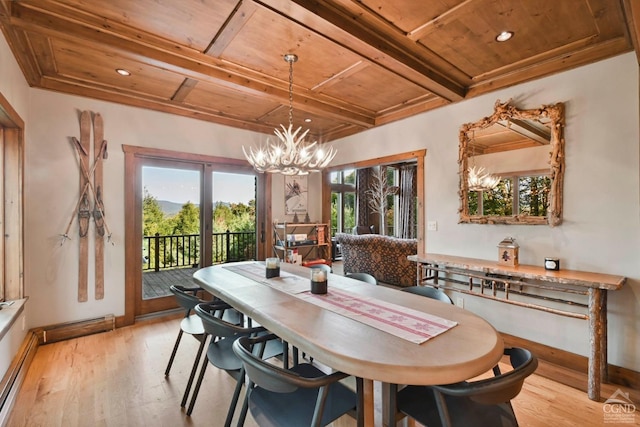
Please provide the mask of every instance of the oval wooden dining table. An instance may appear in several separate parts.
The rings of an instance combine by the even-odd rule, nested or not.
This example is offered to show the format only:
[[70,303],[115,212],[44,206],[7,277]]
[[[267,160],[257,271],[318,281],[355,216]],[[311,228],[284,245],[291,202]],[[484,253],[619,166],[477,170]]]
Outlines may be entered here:
[[380,303],[429,314],[458,323],[444,332],[419,344],[370,326],[364,321],[351,318],[311,303],[293,294],[299,291],[300,283],[310,282],[310,269],[292,264],[281,264],[281,278],[264,279],[264,263],[251,261],[205,267],[194,273],[193,278],[199,285],[312,357],[332,368],[363,379],[364,426],[374,426],[374,380],[385,383],[427,385],[453,383],[471,378],[490,370],[502,357],[504,344],[500,334],[486,321],[470,312],[452,305],[384,286],[377,286],[335,274],[328,274],[328,291],[347,292],[357,297],[371,298]]

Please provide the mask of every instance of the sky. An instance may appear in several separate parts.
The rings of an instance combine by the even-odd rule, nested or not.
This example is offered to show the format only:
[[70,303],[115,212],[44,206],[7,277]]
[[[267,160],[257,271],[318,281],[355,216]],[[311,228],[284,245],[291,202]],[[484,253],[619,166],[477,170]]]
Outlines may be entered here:
[[[158,200],[164,200],[179,203],[190,201],[199,205],[199,172],[190,170],[150,167],[144,166],[143,171],[143,187]],[[213,202],[217,201],[246,204],[255,198],[255,177],[251,175],[220,173],[214,173],[213,180]]]

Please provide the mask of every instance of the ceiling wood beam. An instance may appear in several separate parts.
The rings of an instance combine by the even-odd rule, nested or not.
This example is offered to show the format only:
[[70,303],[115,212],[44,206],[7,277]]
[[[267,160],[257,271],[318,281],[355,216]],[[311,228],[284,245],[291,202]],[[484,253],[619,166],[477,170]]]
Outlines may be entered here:
[[449,101],[459,101],[465,96],[465,88],[460,84],[450,79],[411,53],[411,49],[404,45],[409,42],[414,50],[417,44],[411,41],[407,41],[405,35],[389,31],[380,34],[379,28],[375,30],[365,22],[358,3],[347,0],[333,1],[345,9],[340,10],[324,1],[302,0],[255,0],[259,3],[297,22],[321,36],[404,78],[425,89]]
[[547,128],[541,129],[526,121],[517,119],[513,119],[505,122],[500,121],[496,122],[496,125],[502,127],[508,131],[513,132],[527,139],[534,140],[537,144],[535,145],[546,145],[550,144],[551,136],[551,131]]
[[211,111],[205,111],[191,107],[187,104],[167,102],[167,100],[153,99],[134,93],[124,93],[121,89],[104,87],[100,89],[94,85],[89,86],[80,81],[75,82],[45,77],[40,84],[40,88],[96,99],[158,111],[164,112],[216,123],[242,129],[265,133],[273,133],[273,127],[255,122],[248,122],[245,118],[232,117],[228,114]]

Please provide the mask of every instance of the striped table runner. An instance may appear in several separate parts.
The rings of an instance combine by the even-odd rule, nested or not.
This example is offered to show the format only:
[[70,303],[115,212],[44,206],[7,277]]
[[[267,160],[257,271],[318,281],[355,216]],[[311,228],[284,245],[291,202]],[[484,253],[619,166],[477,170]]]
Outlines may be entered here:
[[294,295],[321,307],[409,341],[420,344],[443,333],[457,325],[457,323],[443,318],[371,297],[364,297],[342,290],[330,288],[326,295],[317,295],[306,292]]
[[309,293],[309,279],[281,271],[280,278],[266,279],[264,266],[259,263],[246,264],[224,267],[236,273],[293,295],[315,305],[414,343],[421,344],[443,333],[457,325],[457,323],[443,318],[371,297],[362,296],[340,289],[329,287],[327,294],[318,295]]

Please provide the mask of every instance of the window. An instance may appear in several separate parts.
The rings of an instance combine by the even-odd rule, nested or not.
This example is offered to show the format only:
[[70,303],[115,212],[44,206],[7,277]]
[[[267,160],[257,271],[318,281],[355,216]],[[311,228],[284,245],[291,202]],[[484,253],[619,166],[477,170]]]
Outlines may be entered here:
[[333,237],[336,233],[343,232],[351,232],[356,222],[355,218],[356,204],[356,191],[356,172],[354,168],[342,171],[335,171],[330,174],[331,188],[331,234]]
[[[345,194],[355,190],[355,186],[349,188],[345,185],[349,182],[355,183],[357,171],[382,165],[393,166],[399,172],[399,176],[407,175],[403,165],[407,164],[411,165],[409,176],[401,183],[402,179],[398,179],[401,192],[394,201],[394,212],[393,223],[402,223],[400,236],[417,237],[419,248],[424,246],[424,159],[426,155],[426,150],[417,150],[340,165],[327,168],[323,171],[322,210],[322,217],[325,222],[331,222],[333,228],[342,225],[342,230],[346,231],[347,219],[347,203],[338,200],[337,193],[341,193],[344,201]],[[361,206],[355,196],[351,206]],[[348,181],[345,175],[349,175],[354,170],[353,177]],[[355,214],[362,215],[353,208],[354,215],[353,224],[355,224]],[[340,181],[336,173],[344,173]],[[411,194],[411,197],[402,197],[402,194]],[[338,220],[338,212],[342,212],[342,217]],[[405,214],[402,218],[399,218],[401,212]],[[367,220],[367,224],[373,224]],[[404,206],[406,202],[409,206]],[[331,231],[336,232],[335,228]]]
[[549,202],[549,194],[551,187],[551,180],[548,174],[542,173],[516,174],[503,176],[497,187],[491,191],[472,191],[468,192],[469,211],[470,215],[512,216],[517,215],[537,216],[542,217],[546,216]]
[[[400,227],[399,216],[397,210],[400,205],[400,196],[398,190],[393,194],[387,195],[387,210],[385,215],[386,225],[386,235],[398,236]],[[390,187],[397,187],[399,184],[399,171],[396,167],[390,166],[387,169],[387,185]]]

